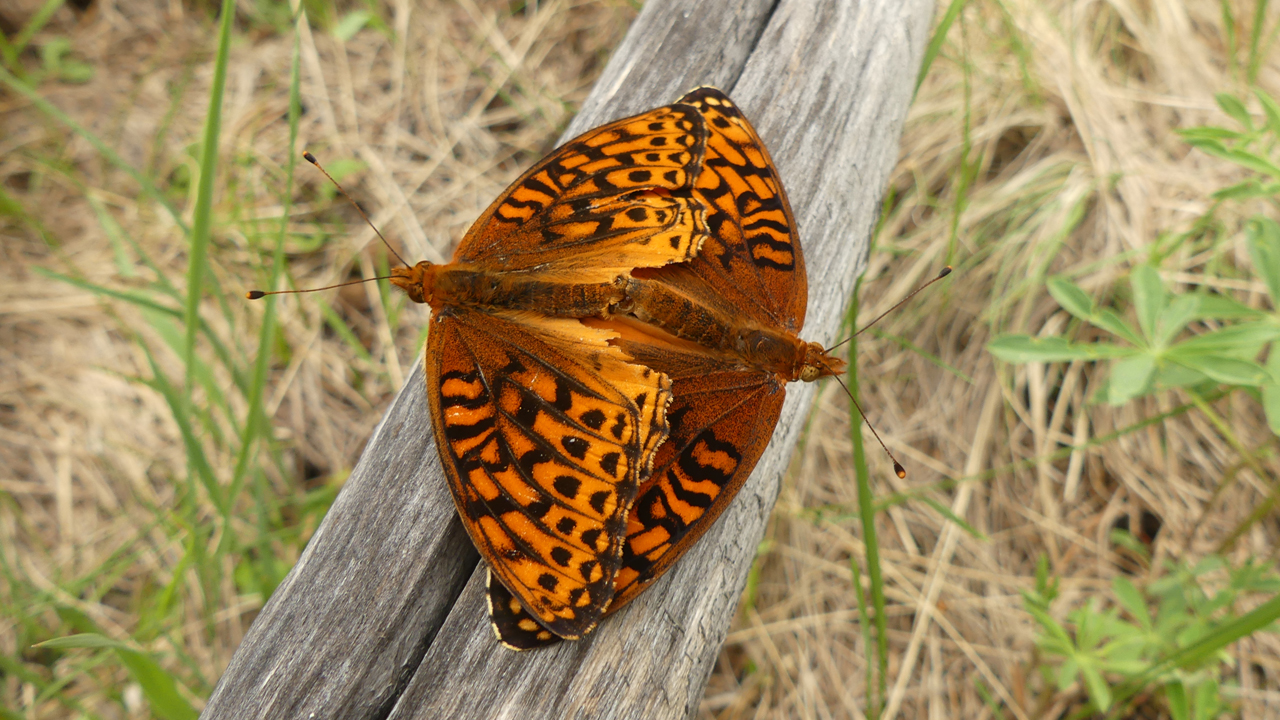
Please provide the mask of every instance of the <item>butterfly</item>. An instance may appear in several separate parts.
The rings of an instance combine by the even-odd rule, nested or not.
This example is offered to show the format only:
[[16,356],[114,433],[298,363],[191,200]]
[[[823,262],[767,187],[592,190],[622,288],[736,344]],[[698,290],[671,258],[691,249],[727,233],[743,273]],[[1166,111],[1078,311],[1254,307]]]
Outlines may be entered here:
[[706,210],[691,192],[705,156],[707,131],[703,116],[692,106],[675,104],[593,129],[558,148],[512,183],[469,228],[449,264],[422,263],[392,270],[391,283],[433,308],[424,363],[430,414],[447,481],[465,528],[489,567],[490,578],[540,629],[571,640],[590,632],[612,601],[626,537],[627,515],[640,484],[649,477],[656,450],[667,437],[671,381],[659,371],[635,362],[616,346],[617,330],[585,325],[580,318],[606,315],[624,296],[631,269],[659,267],[693,259],[707,236]]
[[[726,95],[713,87],[694,89],[676,103],[696,107],[708,129],[704,162],[692,194],[707,210],[708,235],[696,257],[683,263],[632,271],[627,279],[625,296],[608,319],[586,321],[594,327],[609,328],[621,336],[614,343],[635,361],[671,378],[668,439],[657,448],[651,476],[642,483],[627,518],[626,537],[609,612],[619,610],[662,575],[708,530],[744,484],[768,443],[779,417],[788,381],[813,380],[845,371],[845,361],[830,355],[821,345],[800,340],[807,303],[807,280],[794,217],[775,166],[754,128]],[[558,633],[529,617],[500,583],[488,583],[491,619],[502,643],[516,649],[531,649],[556,642]]]

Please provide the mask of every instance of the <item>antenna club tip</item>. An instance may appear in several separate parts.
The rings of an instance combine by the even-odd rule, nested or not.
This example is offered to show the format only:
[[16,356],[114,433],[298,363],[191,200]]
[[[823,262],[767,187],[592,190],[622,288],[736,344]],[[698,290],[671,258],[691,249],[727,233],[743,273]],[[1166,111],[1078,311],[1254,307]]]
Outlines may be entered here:
[[953,266],[947,265],[940,273],[938,277],[944,277],[948,275],[953,271]]
[[895,461],[894,466],[895,474],[901,479],[905,479],[906,475],[906,472],[902,465],[896,462]]
[[309,162],[313,164],[317,164],[318,166],[318,162],[315,157],[315,156],[308,151],[303,151],[303,158]]
[[265,292],[258,290],[252,290],[247,292],[246,293],[246,298],[250,300],[256,300],[262,298],[267,294]]

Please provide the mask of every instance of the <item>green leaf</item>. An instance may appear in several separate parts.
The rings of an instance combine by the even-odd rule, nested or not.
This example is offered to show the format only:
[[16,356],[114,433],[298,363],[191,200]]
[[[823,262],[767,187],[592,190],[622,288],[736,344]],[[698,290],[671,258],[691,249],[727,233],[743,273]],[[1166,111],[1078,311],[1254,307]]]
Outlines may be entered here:
[[1115,362],[1111,366],[1108,402],[1113,405],[1121,405],[1147,392],[1155,370],[1155,358],[1150,354],[1144,353]]
[[1150,631],[1152,626],[1151,618],[1147,608],[1146,600],[1130,579],[1123,576],[1117,576],[1113,581],[1113,590],[1118,602],[1139,624],[1145,630]]
[[1280,193],[1280,183],[1269,182],[1265,183],[1256,178],[1251,178],[1236,184],[1226,187],[1216,191],[1209,196],[1214,199],[1224,200],[1228,199],[1241,200],[1262,197],[1270,197]]
[[1060,667],[1056,678],[1056,682],[1060,690],[1064,690],[1073,684],[1080,668],[1079,662],[1069,657]]
[[1210,677],[1196,685],[1195,693],[1195,709],[1194,716],[1195,720],[1210,720],[1218,716],[1221,706],[1218,682],[1216,678]]
[[1180,682],[1176,681],[1165,685],[1165,695],[1169,708],[1173,720],[1191,720],[1191,712],[1184,685]]
[[1167,303],[1167,292],[1157,270],[1149,265],[1141,265],[1133,269],[1130,280],[1134,296],[1135,309],[1138,317],[1139,325],[1145,337],[1152,340],[1156,334],[1156,320]]
[[1193,320],[1213,319],[1215,320],[1254,319],[1267,316],[1266,312],[1249,307],[1230,297],[1222,295],[1205,293],[1198,293],[1199,300],[1197,312]]
[[1198,371],[1215,381],[1227,384],[1253,387],[1261,386],[1266,379],[1270,377],[1266,370],[1254,362],[1221,355],[1206,355],[1198,354],[1184,355],[1171,352],[1166,356],[1172,361]]
[[1225,93],[1217,93],[1215,98],[1220,108],[1244,127],[1249,130],[1253,129],[1252,119],[1250,114],[1241,101],[1235,97]]
[[33,645],[38,648],[59,649],[69,649],[86,648],[95,649],[108,648],[112,649],[123,646],[120,642],[95,633],[83,633],[63,637],[55,638]]
[[1130,348],[1100,343],[1084,344],[1073,343],[1061,337],[1036,338],[1025,335],[1000,335],[988,343],[987,349],[996,357],[1007,362],[1015,363],[1040,362],[1064,362],[1076,360],[1093,360],[1128,356],[1136,351]]
[[926,48],[921,66],[917,76],[913,93],[917,91],[925,78],[933,62],[938,55],[952,25],[968,0],[951,0],[946,11],[942,16],[933,32],[930,42]]
[[337,23],[332,32],[336,38],[345,43],[351,39],[370,22],[372,15],[368,10],[358,10],[350,13],[345,16]]
[[1255,216],[1246,224],[1246,233],[1250,254],[1257,273],[1268,287],[1273,307],[1280,308],[1280,224],[1269,218],[1262,216]]
[[1270,95],[1258,88],[1255,88],[1255,95],[1259,100],[1265,116],[1267,129],[1278,138],[1280,138],[1280,105]]
[[1156,386],[1163,389],[1189,387],[1209,382],[1209,378],[1201,372],[1173,362],[1168,362],[1158,366],[1154,380]]
[[987,539],[985,534],[957,515],[947,506],[927,496],[923,496],[918,499],[923,501],[946,519],[960,527],[973,538],[983,541]]
[[1280,179],[1280,168],[1268,159],[1260,155],[1243,150],[1235,149],[1228,149],[1222,152],[1213,154],[1246,168],[1262,174],[1268,175],[1274,178]]
[[1184,329],[1186,325],[1200,313],[1200,307],[1203,296],[1198,294],[1190,294],[1177,296],[1165,306],[1156,319],[1155,325],[1156,331],[1152,339],[1155,346],[1161,348],[1166,347]]
[[1171,347],[1168,352],[1186,356],[1200,354],[1229,355],[1245,358],[1253,358],[1268,343],[1280,337],[1280,324],[1269,321],[1243,323],[1227,327],[1190,338]]
[[1224,141],[1233,141],[1243,139],[1244,133],[1216,126],[1199,126],[1175,131],[1189,144],[1206,141],[1214,142],[1221,147]]
[[1146,347],[1147,344],[1141,335],[1137,332],[1114,311],[1110,309],[1106,309],[1094,315],[1092,319],[1095,325],[1139,347]]
[[1110,687],[1096,667],[1090,664],[1082,664],[1080,669],[1089,697],[1097,709],[1104,712],[1110,708],[1112,701]]
[[1084,320],[1090,320],[1094,314],[1094,310],[1092,298],[1080,288],[1074,284],[1060,277],[1054,277],[1047,280],[1047,287],[1051,296],[1065,309],[1074,316]]
[[1194,148],[1211,155],[1218,156],[1228,151],[1225,144],[1216,138],[1209,136],[1203,136],[1187,135],[1186,133],[1182,133],[1185,141]]

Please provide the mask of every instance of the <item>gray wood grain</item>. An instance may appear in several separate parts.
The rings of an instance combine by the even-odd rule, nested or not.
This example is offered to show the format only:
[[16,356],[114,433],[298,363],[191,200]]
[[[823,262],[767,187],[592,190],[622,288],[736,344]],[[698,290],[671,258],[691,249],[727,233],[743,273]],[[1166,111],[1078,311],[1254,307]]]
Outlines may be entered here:
[[[208,718],[431,718],[444,717],[595,718],[673,718],[694,715],[778,492],[779,482],[813,398],[813,386],[792,384],[773,440],[747,484],[717,525],[663,578],[584,641],[518,654],[498,646],[488,626],[483,593],[484,568],[456,518],[431,436],[419,363],[375,433],[350,479],[296,566],[255,620],[201,716]],[[726,90],[751,119],[777,163],[794,209],[808,266],[810,295],[805,339],[831,342],[866,254],[928,31],[932,0],[806,0],[649,1],[564,137],[618,117],[670,102],[690,88],[709,83]]]

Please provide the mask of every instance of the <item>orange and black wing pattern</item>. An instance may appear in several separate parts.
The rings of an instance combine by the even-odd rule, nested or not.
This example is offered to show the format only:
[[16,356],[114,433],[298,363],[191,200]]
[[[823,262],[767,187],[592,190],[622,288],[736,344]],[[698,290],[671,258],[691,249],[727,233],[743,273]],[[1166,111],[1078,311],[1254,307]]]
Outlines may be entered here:
[[[612,609],[622,606],[660,576],[693,545],[718,518],[747,479],[770,440],[785,398],[785,381],[772,372],[738,362],[734,358],[702,352],[681,342],[651,338],[621,340],[619,346],[637,361],[671,377],[673,398],[668,414],[670,437],[658,450],[652,477],[642,485],[628,521],[627,541]],[[708,126],[706,158],[694,190],[708,208],[709,236],[698,256],[686,264],[652,272],[651,277],[670,282],[708,308],[724,308],[726,303],[767,326],[797,333],[802,328],[807,301],[807,280],[794,218],[778,173],[756,131],[729,98],[715,88],[698,88],[679,101],[699,108]]]
[[771,374],[722,362],[669,345],[622,341],[619,346],[638,361],[669,376],[672,382],[673,400],[667,415],[670,430],[669,439],[658,448],[651,477],[642,483],[628,518],[627,536],[611,611],[622,607],[666,571],[713,525],[742,487],[770,441],[785,398],[785,384]]
[[658,372],[631,362],[609,342],[617,333],[585,326],[577,320],[546,317],[537,313],[444,307],[434,315],[428,341],[425,366],[431,415],[446,474],[463,523],[492,572],[539,625],[561,638],[576,639],[593,628],[612,599],[625,535],[626,517],[640,482],[648,477],[655,449],[667,436],[665,413],[670,396],[670,382]]
[[707,210],[708,239],[696,257],[667,278],[660,270],[650,275],[709,305],[725,303],[764,326],[798,333],[803,326],[807,304],[807,277],[794,217],[777,170],[759,136],[738,107],[720,90],[704,86],[687,94],[678,103],[693,106],[702,114],[708,131],[703,169],[695,181],[694,196]]
[[[622,336],[614,343],[635,361],[671,378],[673,399],[668,410],[669,435],[655,455],[652,475],[642,482],[627,521],[626,539],[610,612],[618,610],[669,569],[709,529],[744,484],[770,440],[785,398],[785,381],[776,374],[640,324],[615,320],[611,324]],[[723,314],[738,312],[762,325],[797,332],[803,326],[807,297],[805,270],[792,213],[776,170],[752,126],[724,94],[713,88],[699,88],[680,100],[702,111],[708,127],[706,159],[693,191],[708,209],[708,236],[699,255],[689,262],[643,273],[679,290],[707,312]],[[507,646],[526,650],[556,642],[556,638],[535,624],[501,588],[490,587],[490,606],[496,632]]]
[[690,192],[703,164],[707,134],[706,123],[699,111],[689,105],[675,104],[595,128],[559,147],[518,179],[482,214],[460,242],[454,261],[515,272],[553,267],[567,278],[579,283],[607,282],[638,267],[655,267],[695,257],[706,234],[705,211]]

